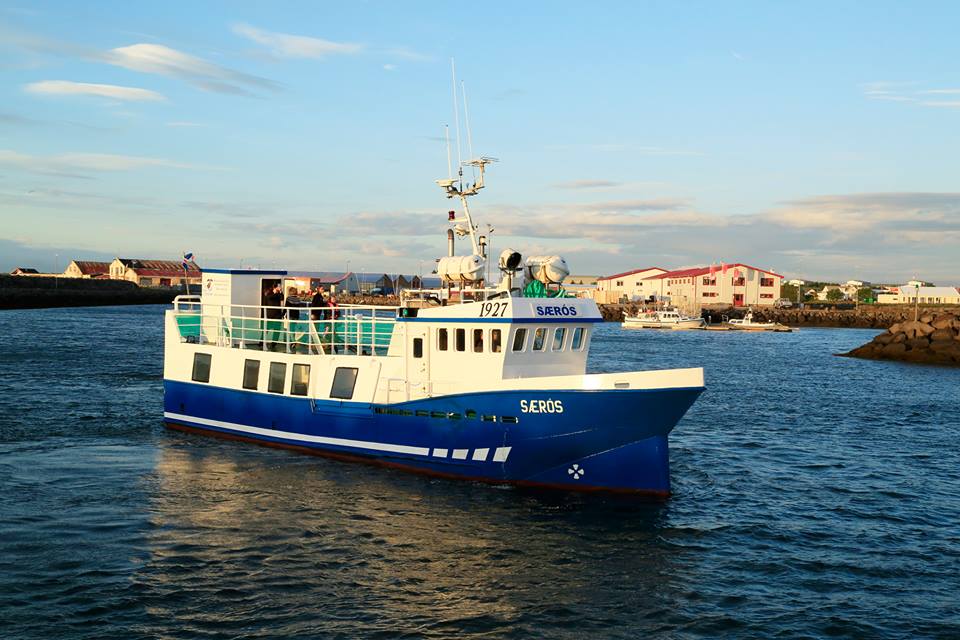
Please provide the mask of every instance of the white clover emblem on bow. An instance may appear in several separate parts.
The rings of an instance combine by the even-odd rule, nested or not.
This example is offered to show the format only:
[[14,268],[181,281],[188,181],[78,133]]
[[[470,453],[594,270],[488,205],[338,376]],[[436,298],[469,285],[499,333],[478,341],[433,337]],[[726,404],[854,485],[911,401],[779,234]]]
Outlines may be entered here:
[[585,470],[578,464],[573,464],[567,471],[568,475],[572,476],[573,480],[578,480],[585,474]]

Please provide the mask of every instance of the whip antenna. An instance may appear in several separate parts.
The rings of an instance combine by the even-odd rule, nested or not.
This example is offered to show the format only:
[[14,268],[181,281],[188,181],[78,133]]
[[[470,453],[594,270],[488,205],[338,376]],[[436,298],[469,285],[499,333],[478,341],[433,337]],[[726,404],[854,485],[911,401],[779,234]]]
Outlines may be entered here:
[[[463,81],[461,81],[461,92],[464,106],[465,124],[467,134],[469,159],[473,161],[474,157],[472,146],[472,136],[469,116],[467,96],[465,89],[465,85]],[[476,169],[474,165],[472,169],[474,180],[476,180]]]

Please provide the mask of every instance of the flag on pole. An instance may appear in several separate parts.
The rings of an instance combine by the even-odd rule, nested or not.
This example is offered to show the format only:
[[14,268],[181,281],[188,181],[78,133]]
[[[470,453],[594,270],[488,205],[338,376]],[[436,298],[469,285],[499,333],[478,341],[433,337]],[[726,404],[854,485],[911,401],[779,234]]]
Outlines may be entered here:
[[194,254],[191,252],[186,252],[183,254],[182,265],[184,271],[188,271],[190,267],[193,260]]

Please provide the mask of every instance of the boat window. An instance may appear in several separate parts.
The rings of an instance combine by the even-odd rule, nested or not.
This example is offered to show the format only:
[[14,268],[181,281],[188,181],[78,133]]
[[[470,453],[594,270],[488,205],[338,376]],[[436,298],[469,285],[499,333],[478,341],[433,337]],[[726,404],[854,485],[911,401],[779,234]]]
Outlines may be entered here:
[[583,346],[584,340],[584,327],[576,327],[573,332],[571,347],[574,350],[581,350]]
[[292,370],[292,376],[290,390],[290,395],[306,396],[308,391],[310,372],[310,366],[305,364],[294,364]]
[[195,353],[194,357],[192,375],[192,380],[199,382],[209,382],[211,363],[212,358],[211,354],[199,353]]
[[413,358],[423,358],[423,338],[413,338]]
[[337,367],[335,371],[334,377],[330,394],[330,398],[347,399],[352,399],[359,369],[346,367]]
[[518,328],[515,334],[512,349],[515,352],[523,351],[525,347],[525,344],[527,332],[527,328]]
[[505,423],[514,424],[518,423],[518,418],[513,416],[502,416],[501,418],[501,422]]
[[455,329],[455,343],[456,351],[460,352],[465,351],[465,347],[466,339],[465,329],[461,328]]
[[260,361],[252,359],[246,359],[244,364],[243,381],[243,388],[246,389],[257,390],[258,388]]
[[468,408],[465,412],[465,417],[471,419],[475,419],[478,417],[478,413],[474,410]]
[[557,327],[554,332],[554,338],[552,346],[552,351],[559,351],[563,350],[565,338],[566,328],[562,327]]
[[492,329],[491,332],[491,351],[494,353],[501,353],[501,329]]
[[483,337],[484,329],[473,329],[473,351],[478,353],[482,353],[484,349],[484,335]]
[[482,415],[480,419],[484,422],[496,422],[498,418],[494,415]]
[[268,392],[273,393],[278,393],[282,394],[284,390],[284,384],[286,373],[286,364],[282,363],[272,362],[270,365],[268,383]]
[[541,351],[545,349],[546,328],[541,327],[536,329],[534,336],[532,350],[537,351]]
[[448,348],[448,330],[445,328],[440,328],[437,333],[438,339],[438,350],[442,351],[446,351]]

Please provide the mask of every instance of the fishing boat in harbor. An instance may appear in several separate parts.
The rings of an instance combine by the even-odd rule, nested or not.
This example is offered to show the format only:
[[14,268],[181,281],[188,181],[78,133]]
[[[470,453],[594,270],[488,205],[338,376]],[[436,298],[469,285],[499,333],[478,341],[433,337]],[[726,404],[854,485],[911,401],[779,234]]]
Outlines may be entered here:
[[[449,212],[448,255],[436,261],[441,287],[404,291],[397,307],[350,305],[316,309],[269,305],[263,292],[286,287],[298,277],[285,270],[205,269],[201,296],[179,296],[165,316],[164,421],[169,428],[216,435],[438,476],[489,483],[577,490],[669,495],[670,486],[668,435],[705,387],[702,368],[587,374],[587,362],[594,326],[603,320],[594,300],[566,297],[560,285],[568,270],[562,256],[524,256],[510,248],[503,251],[494,266],[500,277],[487,282],[487,244],[469,210],[468,199],[484,188],[484,172],[493,159],[483,157],[462,163],[457,176],[437,181],[447,197],[460,200],[461,213]],[[470,254],[456,256],[454,235],[468,238]],[[479,172],[473,185],[463,181],[463,165]]]
[[643,312],[633,316],[625,316],[622,326],[626,328],[671,329],[704,329],[705,323],[702,318],[683,315],[676,308],[666,308]]
[[754,320],[753,311],[748,309],[743,318],[739,319],[736,318],[727,320],[727,323],[732,329],[762,331],[768,331],[780,329],[780,328],[787,329],[778,323],[774,322],[759,322]]

